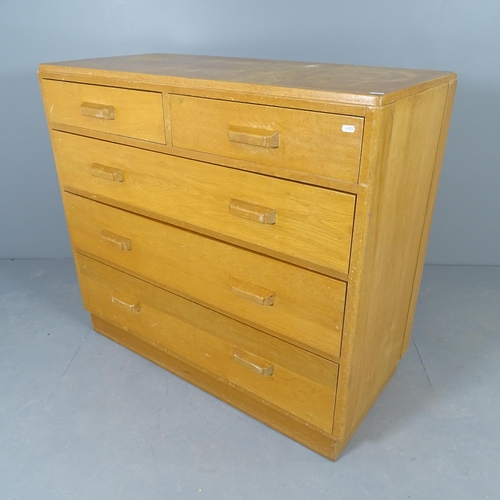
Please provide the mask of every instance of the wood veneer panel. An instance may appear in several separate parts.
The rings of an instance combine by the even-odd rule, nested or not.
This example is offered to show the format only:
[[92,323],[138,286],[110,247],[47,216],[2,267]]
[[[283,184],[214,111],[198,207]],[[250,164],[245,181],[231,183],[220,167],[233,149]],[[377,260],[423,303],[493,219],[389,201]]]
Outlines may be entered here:
[[235,386],[231,386],[195,368],[170,354],[143,341],[132,334],[92,314],[93,329],[166,369],[183,379],[229,404],[331,460],[335,460],[338,456],[337,445],[330,435],[325,433],[298,420],[291,415],[278,410],[261,401],[257,400],[248,393]]
[[[84,304],[88,311],[113,323],[159,349],[163,349],[216,378],[222,378],[229,384],[236,384],[259,399],[264,400],[327,432],[332,428],[337,372],[336,364],[266,335],[256,330],[131,276],[82,255],[76,255]],[[265,373],[265,367],[271,368]]]
[[[248,240],[221,227],[217,229],[167,215],[140,196],[115,197],[79,180],[82,150],[74,147],[64,160],[72,174],[67,178],[59,167],[60,182],[76,195],[62,194],[74,243],[86,257],[76,254],[77,259],[100,259],[91,275],[79,272],[83,290],[96,289],[86,300],[89,308],[103,317],[91,316],[96,330],[102,332],[330,459],[336,458],[390,378],[409,341],[455,86],[455,73],[187,56],[146,55],[41,65],[39,73],[54,149],[60,133],[91,137],[107,143],[102,161],[90,167],[93,182],[126,182],[126,173],[118,166],[105,164],[113,149],[135,151],[129,155],[145,160],[148,176],[156,177],[149,160],[162,156],[180,166],[176,182],[182,187],[182,167],[195,159],[212,172],[226,172],[228,179],[252,171],[270,185],[295,185],[311,193],[327,193],[356,201],[349,268],[342,247],[343,263],[320,262],[328,252],[310,247],[308,255],[295,255],[294,245],[280,248]],[[250,109],[269,109],[280,114],[295,108],[298,117],[335,113],[338,121],[350,117],[364,122],[359,175],[334,179],[324,165],[308,171],[301,159],[292,157],[281,164],[274,160],[265,164],[254,154],[236,158],[223,149],[203,152],[174,146],[171,110],[177,93],[192,103],[222,101],[245,117]],[[161,112],[165,136],[159,144],[133,133],[122,135],[114,129],[87,128],[80,122],[54,123],[44,86],[45,79],[71,81],[78,88],[102,87],[104,92],[129,92],[162,96],[155,112]],[[269,377],[275,362],[298,380],[297,385],[266,400],[252,384],[226,383],[216,367],[212,372],[185,345],[183,361],[169,351],[166,338],[150,332],[151,325],[126,321],[117,309],[123,307],[128,315],[140,312],[134,292],[146,294],[145,321],[164,322],[166,302],[176,311],[172,325],[180,318],[208,335],[201,344],[223,357],[237,346],[235,363]],[[280,144],[269,115],[257,126],[228,123],[228,139],[247,147],[275,148]],[[231,197],[228,209],[253,223],[276,224],[280,217],[271,202]],[[305,406],[294,405],[292,394],[304,394],[309,383],[313,394],[324,394],[325,404],[313,404],[309,418]],[[325,199],[317,197],[323,215],[305,211],[304,224],[327,220]],[[263,322],[262,311],[282,314],[286,302],[285,322]],[[153,184],[137,182],[136,187],[150,194]],[[314,138],[315,127],[306,120],[303,125]],[[322,230],[303,246],[317,244]],[[287,199],[288,193],[276,192],[276,199]],[[208,184],[217,184],[217,176],[208,176]],[[122,291],[119,297],[109,296],[117,287]],[[191,111],[192,120],[196,120],[196,103]],[[101,232],[91,232],[97,220]],[[210,335],[219,338],[211,348]],[[101,111],[109,118],[113,113],[107,109]],[[335,225],[334,231],[350,232]],[[338,362],[339,372],[329,369]],[[92,103],[83,111],[92,113]],[[255,194],[262,189],[252,184]]]
[[426,251],[431,228],[432,216],[436,199],[442,163],[444,157],[445,147],[451,116],[456,87],[456,80],[452,80],[448,85],[448,91],[439,139],[439,144],[435,162],[425,215],[425,221],[422,230],[422,235],[415,274],[410,305],[407,318],[405,336],[402,349],[402,355],[407,351],[411,337],[411,332],[414,319],[418,296],[424,265]]
[[361,253],[362,271],[349,292],[357,295],[357,302],[350,304],[356,308],[350,312],[355,318],[355,332],[346,325],[345,342],[352,343],[344,371],[340,370],[339,397],[343,404],[341,414],[337,413],[333,436],[342,442],[366,412],[396,367],[401,354],[414,285],[431,184],[449,85],[442,85],[393,104],[387,111],[393,116],[391,129],[378,131],[379,150],[378,161],[371,166],[366,195],[359,193],[360,200],[365,205],[363,218],[365,222],[362,248],[354,242],[353,255],[353,267],[356,251]]
[[93,130],[160,143],[165,143],[165,135],[162,96],[161,92],[149,92],[109,87],[97,85],[90,85],[49,80],[42,80],[42,89],[47,107],[49,122],[81,127],[85,129]]
[[[172,143],[174,147],[202,152],[309,173],[315,175],[334,178],[348,182],[356,182],[358,178],[363,122],[363,118],[323,113],[311,112],[267,106],[238,103],[223,100],[205,99],[176,95],[170,97],[170,112],[172,131]],[[249,142],[248,138],[255,138],[261,133],[270,134],[276,138],[276,144],[266,146]],[[235,138],[231,138],[231,133],[235,127],[239,132]]]
[[[344,273],[348,272],[354,214],[355,197],[351,195],[203,163],[55,131],[54,136],[54,153],[62,184],[66,190],[78,193],[115,205],[126,206],[129,210],[157,218],[213,236],[266,252],[272,250],[287,260],[288,256],[304,263],[307,268],[309,263]],[[269,207],[275,211],[275,219],[271,225],[252,220],[230,210],[237,200],[259,207]],[[97,168],[112,170],[121,174],[119,182],[96,173]]]
[[[338,357],[340,350],[346,284],[340,281],[279,261],[118,209],[77,196],[65,193],[64,201],[72,243],[78,251],[93,256],[114,266],[153,282],[187,298],[194,300],[270,333],[327,356]],[[234,279],[248,287],[259,287],[273,294],[274,306],[263,306],[241,297],[232,290]],[[130,251],[123,247],[123,239],[129,242]]]
[[41,65],[41,70],[68,74],[113,77],[164,84],[211,88],[269,94],[285,97],[299,97],[367,105],[383,105],[424,90],[436,85],[435,80],[445,83],[453,78],[453,73],[436,71],[328,64],[324,63],[303,63],[299,62],[168,54],[147,54],[136,56],[125,56],[53,63]]

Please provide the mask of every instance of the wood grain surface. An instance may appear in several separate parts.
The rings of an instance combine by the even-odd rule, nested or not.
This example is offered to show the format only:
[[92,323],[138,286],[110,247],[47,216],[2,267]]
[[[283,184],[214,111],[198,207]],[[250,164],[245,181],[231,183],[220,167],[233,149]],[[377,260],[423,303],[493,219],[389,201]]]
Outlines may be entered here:
[[234,407],[295,440],[331,460],[335,460],[340,453],[336,443],[330,434],[296,417],[292,414],[276,407],[265,400],[255,398],[253,394],[234,384],[228,384],[224,379],[215,378],[211,375],[174,355],[165,349],[151,344],[105,320],[95,315],[91,315],[94,330],[150,360]]
[[[54,131],[54,151],[61,182],[66,190],[73,191],[114,204],[119,203],[130,210],[177,224],[243,245],[250,244],[264,251],[271,249],[284,256],[300,259],[306,267],[309,262],[344,273],[348,272],[355,202],[353,195],[322,189],[188,160]],[[236,216],[234,199],[262,207],[268,207],[276,211],[274,224],[264,224]],[[96,165],[101,165],[108,172],[120,171],[123,181],[117,182],[95,175]]]
[[[342,282],[268,257],[251,252],[165,224],[71,194],[64,194],[65,206],[72,243],[77,250],[93,256],[136,275],[157,283],[174,292],[195,300],[273,334],[328,356],[338,357],[340,353],[346,284]],[[274,294],[273,307],[264,307],[233,293],[231,284],[234,280],[268,290]],[[131,251],[124,250],[101,238],[104,230],[131,241]]]
[[336,418],[334,435],[341,444],[351,435],[397,367],[405,337],[408,316],[413,314],[414,277],[417,270],[421,242],[425,228],[425,221],[434,172],[436,156],[440,146],[442,123],[449,118],[444,114],[450,85],[445,84],[391,105],[385,111],[391,118],[385,120],[389,127],[381,128],[375,143],[379,153],[370,167],[367,190],[359,193],[360,207],[365,205],[370,216],[356,217],[364,234],[361,238],[363,246],[359,264],[354,256],[359,250],[355,236],[353,250],[353,266],[360,266],[361,272],[353,276],[348,295],[344,348],[351,343],[351,348],[344,351],[347,360],[342,365],[339,386],[339,399],[343,405]]
[[[42,80],[41,85],[48,114],[47,119],[51,122],[71,125],[154,142],[165,143],[165,133],[161,93],[130,90],[94,85],[87,85],[50,80]],[[113,119],[105,118],[102,109],[113,107]],[[95,107],[93,113],[88,112],[91,105]],[[100,105],[101,112],[95,108]]]
[[[165,349],[215,377],[237,385],[259,398],[269,402],[326,431],[331,431],[336,387],[337,365],[272,338],[266,339],[266,350],[259,341],[264,335],[240,324],[159,288],[120,272],[85,256],[78,256],[77,260],[84,305],[91,313],[115,324],[125,330],[133,333],[146,342]],[[273,367],[272,373],[265,376],[248,366],[251,362]],[[140,304],[140,309],[129,307],[124,311],[123,306],[115,298],[127,296],[126,304]],[[246,336],[246,341],[240,341],[240,336]],[[235,360],[235,351],[239,357]]]
[[195,88],[200,87],[242,91],[287,97],[299,97],[367,105],[384,105],[453,79],[456,75],[452,72],[345,65],[337,64],[267,60],[172,54],[145,54],[134,56],[123,56],[43,64],[39,69],[71,75],[91,75],[95,78],[102,76],[153,82],[160,84],[168,83]]
[[39,78],[84,302],[97,330],[330,459],[336,459],[396,369],[409,343],[456,83],[455,73],[432,71],[178,55],[152,54],[40,65]]
[[[173,147],[191,150],[305,172],[324,177],[330,177],[349,182],[357,182],[358,176],[363,128],[363,118],[266,106],[174,95],[170,99],[170,113],[172,140]],[[272,137],[280,136],[274,147],[266,147],[248,139],[265,133]],[[237,143],[230,133],[236,127],[246,131],[246,142],[241,137]]]

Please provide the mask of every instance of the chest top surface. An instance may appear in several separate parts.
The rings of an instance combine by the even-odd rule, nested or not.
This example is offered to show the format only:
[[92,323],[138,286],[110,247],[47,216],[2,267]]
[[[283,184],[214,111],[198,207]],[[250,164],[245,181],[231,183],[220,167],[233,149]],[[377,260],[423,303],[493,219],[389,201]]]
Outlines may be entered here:
[[143,55],[121,56],[43,64],[39,68],[45,72],[72,74],[76,76],[114,77],[129,80],[138,80],[152,83],[178,85],[187,85],[199,87],[224,86],[227,90],[242,91],[257,90],[261,87],[263,92],[273,93],[273,89],[301,89],[321,100],[334,100],[356,104],[383,105],[419,92],[436,85],[444,83],[456,77],[453,72],[331,64],[205,56],[172,54],[145,54]]

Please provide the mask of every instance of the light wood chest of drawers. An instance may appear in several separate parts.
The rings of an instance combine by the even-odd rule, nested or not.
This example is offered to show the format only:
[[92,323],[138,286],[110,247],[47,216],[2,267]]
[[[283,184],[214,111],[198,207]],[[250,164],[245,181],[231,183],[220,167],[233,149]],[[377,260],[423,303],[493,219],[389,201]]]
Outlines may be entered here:
[[408,346],[456,82],[454,73],[158,54],[40,65],[39,77],[83,299],[97,330],[332,460],[336,458],[396,368]]

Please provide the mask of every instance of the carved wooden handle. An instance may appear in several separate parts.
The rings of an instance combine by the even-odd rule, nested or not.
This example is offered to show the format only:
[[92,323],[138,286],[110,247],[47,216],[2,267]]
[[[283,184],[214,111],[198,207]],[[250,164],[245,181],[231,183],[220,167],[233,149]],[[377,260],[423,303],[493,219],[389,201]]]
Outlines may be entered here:
[[120,250],[129,251],[131,250],[131,240],[106,230],[102,230],[101,235],[101,239],[105,240],[118,247]]
[[257,146],[265,148],[275,149],[279,147],[279,139],[280,133],[275,131],[263,129],[230,125],[228,131],[228,137],[229,141],[242,144]]
[[91,175],[97,177],[114,182],[123,182],[124,180],[123,171],[119,169],[99,164],[93,163],[90,168]]
[[115,120],[115,110],[114,106],[106,105],[95,103],[87,102],[83,102],[80,107],[81,114],[83,115],[92,117],[100,119],[111,120]]
[[274,371],[274,365],[270,362],[236,347],[235,346],[233,353],[233,358],[236,362],[245,367],[250,369],[259,374],[265,376],[269,376],[273,375]]
[[235,199],[231,199],[229,205],[229,213],[236,216],[258,222],[264,224],[275,224],[277,215],[276,210],[269,208]]
[[263,306],[273,306],[274,302],[274,294],[270,291],[258,286],[242,282],[241,281],[232,279],[230,283],[232,293],[236,295],[245,299]]
[[111,300],[114,303],[119,305],[132,312],[140,312],[141,308],[139,302],[136,303],[121,299],[116,297],[112,297]]

